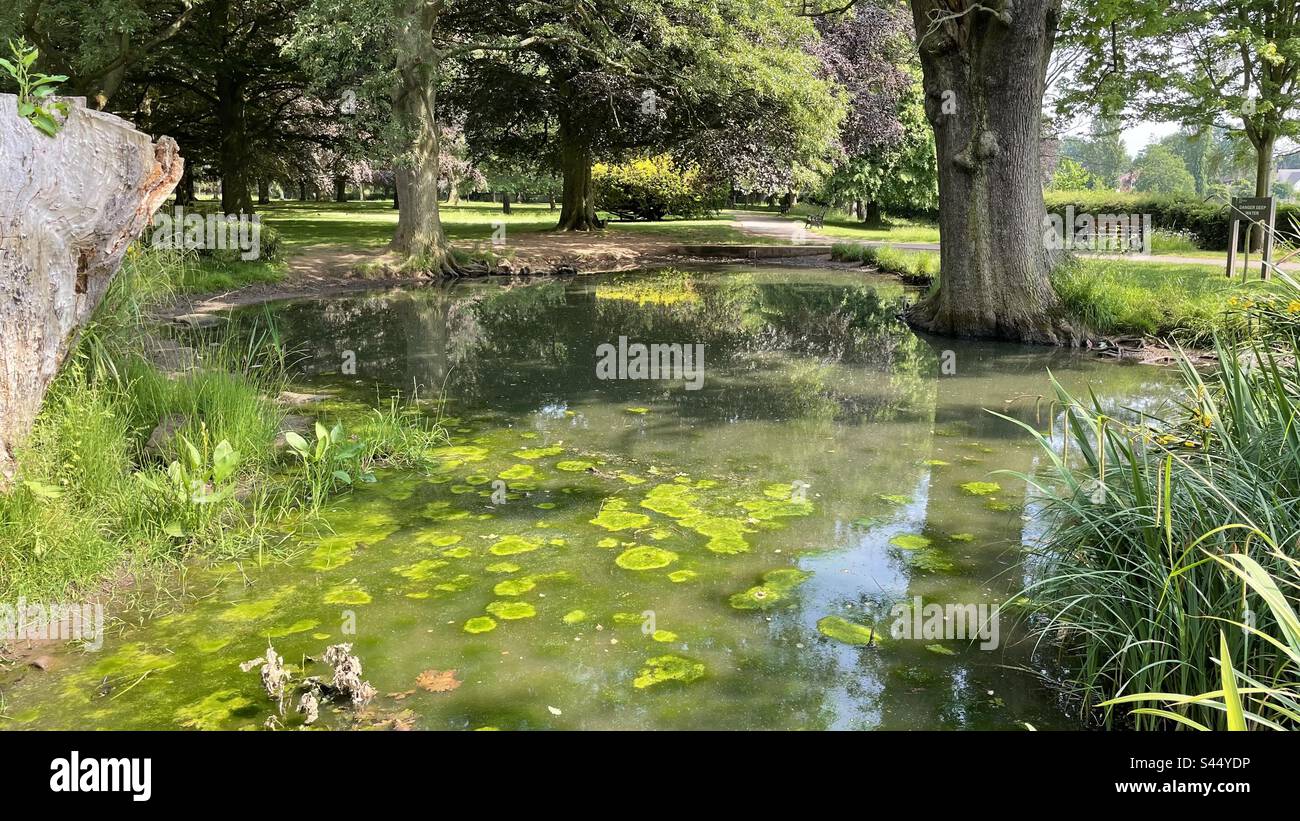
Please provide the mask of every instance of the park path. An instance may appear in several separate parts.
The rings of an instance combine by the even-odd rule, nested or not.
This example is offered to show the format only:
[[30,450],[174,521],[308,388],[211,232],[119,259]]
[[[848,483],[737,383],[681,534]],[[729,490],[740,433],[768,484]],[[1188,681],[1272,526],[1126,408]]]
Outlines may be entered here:
[[[738,211],[729,212],[741,230],[757,236],[785,238],[793,244],[822,244],[840,242],[853,242],[869,246],[888,246],[902,250],[927,251],[939,251],[939,242],[894,242],[886,240],[853,240],[843,237],[835,237],[805,227],[802,219],[785,218],[778,215]],[[1091,258],[1115,260],[1133,260],[1158,263],[1226,266],[1226,256],[1214,258],[1172,255],[1138,254],[1090,254],[1085,255]],[[1294,262],[1280,263],[1282,269],[1300,271],[1300,263]],[[1258,264],[1256,256],[1250,265],[1258,273]]]

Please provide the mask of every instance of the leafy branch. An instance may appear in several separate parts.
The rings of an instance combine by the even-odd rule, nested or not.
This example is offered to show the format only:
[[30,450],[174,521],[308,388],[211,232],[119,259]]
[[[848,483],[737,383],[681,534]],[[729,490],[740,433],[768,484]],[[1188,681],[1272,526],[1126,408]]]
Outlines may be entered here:
[[14,59],[0,58],[0,66],[5,70],[18,86],[17,110],[19,115],[27,120],[40,131],[52,137],[56,135],[61,126],[54,116],[54,111],[66,116],[69,108],[65,102],[51,99],[58,84],[69,80],[66,75],[48,75],[30,70],[39,55],[39,50],[22,39],[17,42],[9,40],[9,47]]

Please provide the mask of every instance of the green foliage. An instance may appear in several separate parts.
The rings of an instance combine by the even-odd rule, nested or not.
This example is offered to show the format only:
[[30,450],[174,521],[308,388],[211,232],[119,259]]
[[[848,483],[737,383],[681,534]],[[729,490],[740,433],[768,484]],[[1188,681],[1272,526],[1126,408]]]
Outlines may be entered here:
[[20,39],[16,42],[11,40],[8,44],[13,60],[0,58],[0,65],[17,86],[17,113],[43,133],[52,137],[56,135],[62,125],[54,116],[55,112],[66,116],[69,109],[66,103],[52,99],[58,84],[67,81],[68,77],[64,75],[49,75],[31,71],[31,67],[39,57],[39,50]]
[[[1064,216],[1068,206],[1074,206],[1075,214],[1151,214],[1153,227],[1161,231],[1185,233],[1192,237],[1200,249],[1226,251],[1229,234],[1228,207],[1226,202],[1204,201],[1193,197],[1134,194],[1128,194],[1112,191],[1049,191],[1044,194],[1047,211]],[[1300,207],[1290,204],[1280,204],[1278,208],[1276,225],[1279,231],[1293,234],[1292,219],[1300,220]]]
[[1135,162],[1134,167],[1137,174],[1135,189],[1142,193],[1173,195],[1194,195],[1196,191],[1195,179],[1187,169],[1183,159],[1166,146],[1159,144],[1154,144],[1144,149]]
[[1067,157],[1063,157],[1060,162],[1054,174],[1049,187],[1054,190],[1081,190],[1096,187],[1099,179],[1077,162]]
[[710,192],[697,168],[682,168],[667,155],[637,159],[614,165],[596,164],[591,174],[598,208],[616,214],[625,219],[659,221],[670,215],[685,218],[704,216],[711,208]]
[[[1116,415],[1094,401],[1078,402],[1057,385],[1063,448],[1052,437],[1034,433],[1050,460],[1048,474],[1028,479],[1046,496],[1053,523],[1045,541],[1046,573],[1027,590],[1043,636],[1061,637],[1071,656],[1071,673],[1085,710],[1137,701],[1161,701],[1169,709],[1137,711],[1127,717],[1139,728],[1165,727],[1191,717],[1198,725],[1222,728],[1244,723],[1256,726],[1296,727],[1297,625],[1294,614],[1300,582],[1300,566],[1287,553],[1300,527],[1300,436],[1294,423],[1300,402],[1300,369],[1297,365],[1300,289],[1286,274],[1279,274],[1281,293],[1239,306],[1259,332],[1241,343],[1217,342],[1219,368],[1204,375],[1187,359],[1180,364],[1185,393],[1173,410],[1153,416]],[[1237,686],[1244,714],[1235,720],[1231,689]],[[1122,715],[1110,708],[1101,716],[1109,725]]]
[[[162,572],[193,556],[221,560],[274,550],[299,529],[317,527],[316,512],[329,494],[345,491],[352,482],[369,480],[375,464],[423,465],[430,446],[446,438],[441,428],[393,404],[358,421],[359,437],[346,437],[337,425],[312,445],[290,442],[293,465],[287,465],[273,447],[285,413],[270,399],[285,387],[284,352],[273,328],[221,332],[196,349],[197,368],[180,374],[164,374],[145,356],[144,340],[164,332],[149,319],[152,310],[177,292],[188,256],[176,251],[134,248],[48,395],[29,441],[17,455],[19,480],[11,492],[0,495],[0,598],[18,594],[57,599],[114,571]],[[145,447],[156,425],[168,417],[181,420],[170,439]]]

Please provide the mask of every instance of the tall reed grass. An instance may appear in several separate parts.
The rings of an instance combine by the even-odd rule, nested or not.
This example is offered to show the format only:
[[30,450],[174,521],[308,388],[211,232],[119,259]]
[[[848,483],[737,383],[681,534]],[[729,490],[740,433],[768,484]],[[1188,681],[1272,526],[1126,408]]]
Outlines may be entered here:
[[1096,398],[1076,399],[1057,384],[1057,431],[1035,432],[1049,469],[1025,478],[1043,495],[1053,522],[1040,548],[1043,573],[1026,591],[1043,651],[1056,647],[1083,714],[1109,727],[1292,728],[1300,726],[1300,632],[1294,616],[1300,588],[1300,566],[1296,561],[1300,524],[1300,370],[1296,349],[1300,326],[1300,286],[1280,270],[1275,286],[1233,306],[1253,335],[1244,343],[1216,339],[1219,366],[1203,373],[1185,356],[1181,363],[1182,396],[1166,413],[1110,415]]

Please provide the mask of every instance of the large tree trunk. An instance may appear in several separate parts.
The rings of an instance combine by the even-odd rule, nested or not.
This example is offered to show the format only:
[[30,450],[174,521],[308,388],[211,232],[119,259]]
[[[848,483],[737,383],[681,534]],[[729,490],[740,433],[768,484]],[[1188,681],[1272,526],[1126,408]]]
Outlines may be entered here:
[[245,103],[239,81],[229,74],[223,74],[217,78],[218,99],[216,109],[220,137],[218,162],[221,178],[221,207],[224,214],[253,214],[254,206],[251,194],[247,158],[247,140],[245,110]]
[[184,165],[174,141],[164,136],[156,144],[119,117],[87,109],[83,99],[68,99],[71,107],[66,123],[56,137],[47,137],[18,115],[14,95],[0,95],[0,204],[0,343],[4,352],[0,376],[0,485],[13,478],[15,450],[29,433],[47,389],[112,280],[129,245],[177,185]]
[[559,133],[563,184],[561,199],[561,212],[557,229],[568,231],[585,231],[602,229],[604,225],[597,215],[592,178],[593,157],[590,143],[569,121],[567,117],[562,117]]
[[403,130],[406,150],[395,166],[396,200],[400,204],[398,223],[390,248],[406,258],[406,267],[433,275],[456,275],[458,271],[440,221],[438,195],[440,137],[436,115],[436,92],[441,56],[431,43],[430,33],[437,26],[437,6],[409,0],[401,10],[403,29],[398,38],[398,77],[393,96],[394,115]]
[[922,329],[941,334],[1055,344],[1078,344],[1078,335],[1063,317],[1049,278],[1056,257],[1047,250],[1044,234],[1045,211],[1040,180],[1040,122],[1046,70],[1056,30],[1061,0],[1023,0],[998,6],[999,11],[964,0],[954,5],[942,0],[911,0],[923,72],[926,112],[935,132],[940,200],[941,284],[938,293],[916,307],[910,319]]

